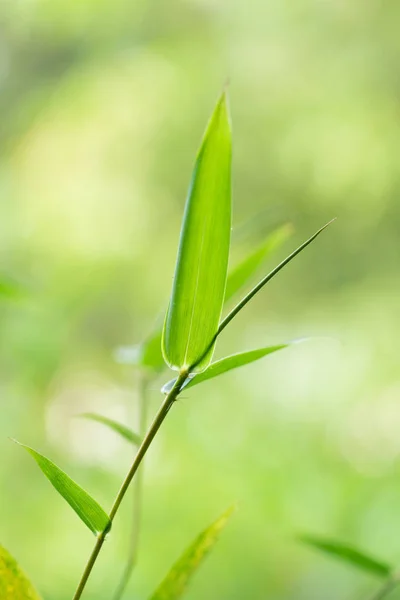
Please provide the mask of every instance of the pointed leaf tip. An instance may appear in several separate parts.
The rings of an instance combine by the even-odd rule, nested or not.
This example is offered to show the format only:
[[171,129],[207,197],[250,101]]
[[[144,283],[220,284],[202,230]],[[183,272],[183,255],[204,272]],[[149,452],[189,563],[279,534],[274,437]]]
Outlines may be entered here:
[[75,482],[63,471],[47,458],[30,447],[21,443],[16,440],[12,440],[25,449],[34,459],[44,474],[53,486],[68,503],[80,518],[95,535],[104,532],[108,532],[111,528],[111,522],[109,517],[97,502],[82,488]]
[[231,135],[226,96],[223,92],[218,102],[207,128],[196,160],[185,208],[181,232],[172,293],[164,325],[162,342],[163,354],[168,365],[175,370],[188,369],[194,365],[197,371],[203,370],[211,360],[214,345],[212,341],[217,331],[224,300],[230,240],[231,218]]
[[221,322],[216,333],[215,340],[217,337],[234,318],[248,303],[265,285],[310,244],[330,225],[337,219],[335,217],[323,226],[304,242],[262,279],[258,283],[230,312]]
[[226,511],[213,523],[201,533],[179,558],[165,578],[151,597],[150,600],[177,600],[182,597],[191,579],[203,561],[206,556],[213,548],[218,538],[220,533],[224,528],[232,514],[236,510],[236,506],[232,506]]

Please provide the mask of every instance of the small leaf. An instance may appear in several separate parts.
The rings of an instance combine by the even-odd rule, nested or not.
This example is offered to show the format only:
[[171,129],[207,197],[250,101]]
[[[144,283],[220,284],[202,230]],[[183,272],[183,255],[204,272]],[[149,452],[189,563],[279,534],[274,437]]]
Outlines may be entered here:
[[229,271],[227,281],[225,296],[225,303],[240,290],[253,276],[264,261],[287,240],[292,231],[292,227],[287,224],[272,232],[261,245],[247,256],[233,268]]
[[162,328],[160,327],[153,332],[153,334],[146,339],[141,346],[142,350],[141,361],[141,365],[152,369],[156,371],[159,371],[165,368],[165,364],[161,348],[162,338]]
[[[193,374],[182,384],[182,389],[195,386],[195,385],[223,374],[231,370],[247,365],[281,349],[288,347],[291,344],[287,343],[285,344],[275,345],[240,353],[234,354],[214,362],[204,371],[198,374]],[[176,377],[165,383],[160,391],[165,394],[169,393],[176,381]]]
[[190,580],[201,564],[208,552],[212,549],[216,542],[221,531],[225,526],[235,508],[231,507],[211,525],[199,535],[196,539],[186,550],[172,568],[163,581],[151,597],[150,600],[177,600],[183,595]]
[[392,571],[391,567],[387,564],[373,558],[357,549],[343,543],[309,535],[301,535],[298,540],[336,558],[348,563],[361,569],[382,577],[389,577]]
[[132,430],[124,425],[114,420],[104,416],[94,413],[84,413],[79,416],[102,424],[111,429],[125,439],[133,444],[140,445],[141,441],[142,441],[141,437]]
[[335,219],[333,219],[321,228],[302,244],[285,259],[267,275],[239,302],[222,321],[219,326],[217,333],[215,335],[211,344],[215,341],[218,336],[233,319],[248,303],[265,285],[293,259],[319,236]]
[[202,382],[216,377],[236,368],[249,364],[277,351],[285,348],[289,346],[287,342],[286,344],[275,345],[234,354],[214,362],[204,371],[187,380],[187,384],[183,386],[187,388],[192,387]]
[[16,442],[31,454],[44,474],[53,486],[68,503],[76,513],[92,532],[96,535],[102,532],[108,532],[111,527],[111,522],[108,516],[98,503],[63,471],[47,458],[26,445]]
[[14,558],[0,545],[0,598],[3,600],[41,600],[38,594]]
[[207,129],[196,162],[186,205],[182,227],[172,293],[164,324],[162,345],[165,361],[173,370],[188,369],[199,371],[205,369],[211,359],[216,334],[224,300],[230,240],[231,216],[231,136],[226,97],[224,93],[218,102]]
[[157,372],[161,370],[165,367],[165,364],[161,349],[162,327],[158,327],[143,343],[135,345],[118,347],[114,353],[116,361],[120,363],[140,367],[145,367]]

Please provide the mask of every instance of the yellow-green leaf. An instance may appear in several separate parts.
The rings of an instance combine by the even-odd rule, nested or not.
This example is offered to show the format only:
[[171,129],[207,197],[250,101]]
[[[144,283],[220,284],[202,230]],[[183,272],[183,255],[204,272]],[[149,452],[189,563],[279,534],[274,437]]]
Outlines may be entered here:
[[226,511],[213,523],[199,535],[191,545],[186,550],[174,565],[165,578],[151,597],[150,600],[177,600],[182,597],[190,580],[197,570],[206,556],[211,550],[215,544],[221,531],[225,526],[234,510],[233,506]]
[[169,366],[176,370],[184,369],[198,371],[204,370],[211,359],[214,344],[212,342],[217,331],[224,299],[230,240],[231,216],[231,135],[226,97],[224,93],[219,101],[211,118],[198,154],[187,199],[181,233],[172,293],[164,325],[162,345],[164,358]]
[[27,577],[14,558],[0,545],[0,600],[41,600],[40,597]]
[[112,526],[109,517],[99,504],[82,488],[75,482],[63,471],[47,458],[26,445],[16,442],[20,445],[33,457],[41,470],[53,486],[68,503],[76,513],[92,532],[96,535],[102,532],[108,532]]

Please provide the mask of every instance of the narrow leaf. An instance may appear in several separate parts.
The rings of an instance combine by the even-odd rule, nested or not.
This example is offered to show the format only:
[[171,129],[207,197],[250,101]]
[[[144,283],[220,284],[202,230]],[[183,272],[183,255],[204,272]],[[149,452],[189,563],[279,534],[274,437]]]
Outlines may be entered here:
[[162,345],[164,358],[168,365],[175,370],[188,369],[194,366],[197,371],[203,370],[210,362],[214,345],[213,340],[217,331],[224,300],[230,240],[231,216],[231,192],[230,188],[231,162],[231,136],[226,97],[224,93],[216,107],[205,134],[196,162],[186,204],[180,239],[172,293],[164,325]]
[[288,223],[272,232],[263,243],[247,256],[233,268],[229,271],[227,281],[225,296],[225,303],[240,290],[254,275],[265,260],[286,241],[293,229]]
[[182,597],[190,580],[201,564],[208,552],[210,552],[216,542],[221,531],[225,526],[235,508],[231,507],[211,525],[199,535],[196,539],[185,551],[172,568],[163,581],[151,597],[150,600],[177,600]]
[[263,287],[294,258],[320,235],[335,219],[333,219],[321,228],[302,244],[267,275],[241,300],[223,320],[220,324],[217,332],[213,339],[214,343],[216,338],[234,318]]
[[141,437],[132,430],[126,426],[114,420],[99,414],[93,413],[84,413],[79,416],[102,424],[111,429],[125,439],[130,442],[136,445],[140,445],[141,441],[142,441]]
[[47,458],[26,445],[16,442],[28,451],[35,460],[42,471],[53,486],[68,503],[76,513],[92,532],[96,535],[102,532],[108,532],[111,527],[111,522],[108,516],[98,503],[63,471]]
[[[277,345],[234,354],[214,362],[204,371],[200,373],[191,375],[185,382],[182,387],[182,389],[195,386],[200,383],[216,377],[236,368],[247,365],[281,349],[288,347],[291,344],[288,343]],[[176,381],[176,377],[166,383],[160,391],[165,394],[169,393]]]
[[13,557],[0,545],[0,598],[3,600],[41,600],[38,594],[29,580]]
[[213,363],[204,371],[187,380],[188,382],[184,387],[188,388],[210,379],[214,378],[236,368],[249,364],[277,351],[287,347],[291,344],[286,343],[286,344],[275,345],[235,354],[228,356]]
[[382,577],[386,577],[390,576],[392,570],[389,565],[373,558],[357,549],[343,543],[322,538],[306,535],[301,535],[299,540],[308,545],[327,554],[350,564],[363,570]]

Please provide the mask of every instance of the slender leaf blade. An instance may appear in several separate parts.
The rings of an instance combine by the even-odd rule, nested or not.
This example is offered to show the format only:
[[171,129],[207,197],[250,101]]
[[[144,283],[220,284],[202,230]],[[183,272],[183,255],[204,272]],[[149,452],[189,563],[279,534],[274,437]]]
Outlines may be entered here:
[[332,219],[311,236],[311,237],[302,244],[287,257],[282,262],[263,278],[260,281],[249,293],[245,295],[243,299],[237,304],[221,322],[213,340],[214,343],[218,336],[233,319],[248,303],[262,288],[290,262],[309,245],[336,219]]
[[[271,346],[234,354],[223,358],[210,364],[206,370],[200,373],[191,375],[183,384],[182,389],[194,386],[207,380],[212,379],[232,370],[251,363],[279,350],[286,348],[294,342]],[[175,377],[164,384],[161,390],[162,393],[166,394],[170,392],[176,381]]]
[[224,93],[219,101],[211,118],[196,160],[191,184],[186,204],[180,239],[172,293],[164,325],[162,345],[165,360],[170,367],[176,370],[193,368],[197,371],[203,370],[210,361],[214,345],[212,341],[217,331],[224,300],[230,240],[231,218],[231,135],[226,97]]
[[187,384],[183,387],[190,388],[198,384],[210,379],[217,377],[232,370],[249,364],[277,351],[287,347],[291,344],[287,343],[286,344],[274,345],[235,354],[228,356],[212,363],[210,365],[206,370],[189,379]]
[[188,547],[175,564],[165,578],[151,597],[150,600],[177,600],[183,596],[189,582],[201,564],[207,554],[211,551],[217,540],[220,533],[227,523],[235,508],[231,507],[197,537],[193,543]]
[[140,436],[131,429],[121,423],[109,418],[99,414],[95,413],[84,413],[78,416],[101,424],[107,427],[112,430],[118,434],[123,438],[129,442],[136,445],[140,445],[142,440]]
[[228,271],[228,275],[225,296],[225,302],[229,301],[255,274],[264,261],[287,240],[292,231],[292,227],[287,224],[273,231],[262,244],[250,253],[234,267]]
[[309,535],[300,535],[299,540],[308,545],[331,556],[358,568],[381,577],[389,577],[393,569],[388,564],[376,559],[361,551],[349,545],[336,541]]
[[41,600],[37,592],[19,565],[6,549],[0,545],[0,598],[4,600]]
[[47,458],[30,447],[26,445],[16,442],[26,450],[34,459],[44,474],[53,486],[68,503],[80,518],[95,535],[97,535],[102,532],[108,532],[111,527],[111,522],[108,515],[95,500],[63,471]]

